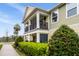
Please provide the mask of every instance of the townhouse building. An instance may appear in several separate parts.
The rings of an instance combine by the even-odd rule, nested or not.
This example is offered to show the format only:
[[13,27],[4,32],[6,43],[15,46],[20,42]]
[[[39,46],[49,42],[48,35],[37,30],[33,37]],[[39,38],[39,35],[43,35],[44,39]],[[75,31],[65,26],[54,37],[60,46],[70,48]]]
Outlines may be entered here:
[[50,10],[45,10],[38,8],[28,6],[25,11],[24,17],[23,20],[24,25],[25,29],[24,27],[25,30],[24,35],[24,41],[29,40],[27,41],[40,42],[47,42],[48,40],[49,39],[50,39],[54,32],[56,30],[62,25],[64,24],[69,26],[75,30],[75,32],[79,33],[79,4],[77,3],[61,3],[59,4]]

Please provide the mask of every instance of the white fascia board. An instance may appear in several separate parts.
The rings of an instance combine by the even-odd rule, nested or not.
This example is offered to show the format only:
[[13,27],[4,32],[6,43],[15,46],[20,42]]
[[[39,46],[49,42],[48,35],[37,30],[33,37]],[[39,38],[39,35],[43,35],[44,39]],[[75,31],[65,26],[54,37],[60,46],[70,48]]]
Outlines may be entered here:
[[24,34],[27,35],[35,33],[49,33],[49,31],[47,30],[37,30],[35,31]]

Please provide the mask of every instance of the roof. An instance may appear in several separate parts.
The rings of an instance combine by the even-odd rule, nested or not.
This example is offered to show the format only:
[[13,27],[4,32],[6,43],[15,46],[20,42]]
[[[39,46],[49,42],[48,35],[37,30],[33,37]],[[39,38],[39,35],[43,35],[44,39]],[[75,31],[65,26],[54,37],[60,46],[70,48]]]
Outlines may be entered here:
[[[27,9],[29,8],[29,6],[28,7],[25,7],[25,13],[24,12],[23,23],[24,23],[26,17]],[[31,7],[31,6],[30,6]],[[32,8],[33,8],[33,7]]]
[[[23,22],[29,18],[31,15],[32,17],[32,13],[33,15],[37,10],[38,12],[38,10],[48,14],[49,12],[40,8],[34,8],[33,6],[34,10],[25,18],[26,10],[25,11],[24,18],[23,19],[24,21]],[[28,7],[26,7],[27,10]]]
[[[52,11],[56,9],[61,7],[62,6],[66,4],[67,3],[61,3],[59,4],[50,10],[48,11],[44,10],[40,8],[37,8],[31,7],[35,9],[25,18],[26,10],[25,11],[25,12],[23,20],[23,24],[25,20],[27,20],[31,15],[32,17],[32,13],[33,14],[37,11],[39,10],[40,11],[44,12],[48,14]],[[27,10],[28,7],[30,6],[26,7]]]
[[50,10],[48,11],[50,12],[56,9],[61,7],[62,6],[66,4],[67,3],[61,3],[59,4]]

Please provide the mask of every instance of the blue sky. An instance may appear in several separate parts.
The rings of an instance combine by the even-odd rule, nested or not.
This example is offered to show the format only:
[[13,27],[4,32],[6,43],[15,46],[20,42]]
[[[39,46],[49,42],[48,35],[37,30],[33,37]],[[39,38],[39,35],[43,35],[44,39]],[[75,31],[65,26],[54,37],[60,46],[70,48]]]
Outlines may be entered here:
[[47,10],[49,10],[57,5],[57,3],[25,3],[13,4],[9,4],[5,3],[7,4],[0,4],[0,37],[5,36],[6,36],[6,32],[8,31],[8,34],[9,36],[13,34],[14,28],[13,30],[14,25],[18,23],[21,27],[21,29],[19,33],[21,35],[23,35],[24,31],[23,23],[22,23],[25,10],[26,7],[29,6],[41,8]]

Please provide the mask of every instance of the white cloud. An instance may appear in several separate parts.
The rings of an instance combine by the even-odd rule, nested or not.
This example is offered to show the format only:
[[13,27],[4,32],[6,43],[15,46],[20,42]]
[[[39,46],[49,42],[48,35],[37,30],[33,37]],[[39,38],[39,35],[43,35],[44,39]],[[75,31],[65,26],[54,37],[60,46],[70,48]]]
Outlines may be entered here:
[[24,12],[24,8],[21,6],[17,4],[11,4],[9,3],[8,5],[22,12],[23,14]]
[[10,16],[4,13],[0,12],[0,22],[5,23],[11,25],[13,25],[12,21],[10,21]]
[[0,11],[0,22],[5,23],[10,25],[14,25],[13,26],[17,23],[22,24],[17,21],[19,20],[13,20],[16,19],[11,16],[12,15],[5,14],[5,13]]
[[5,18],[0,18],[0,22],[5,23],[11,25],[13,25],[13,23],[10,23],[12,22]]
[[10,17],[6,14],[0,11],[0,17],[3,17],[7,18]]

